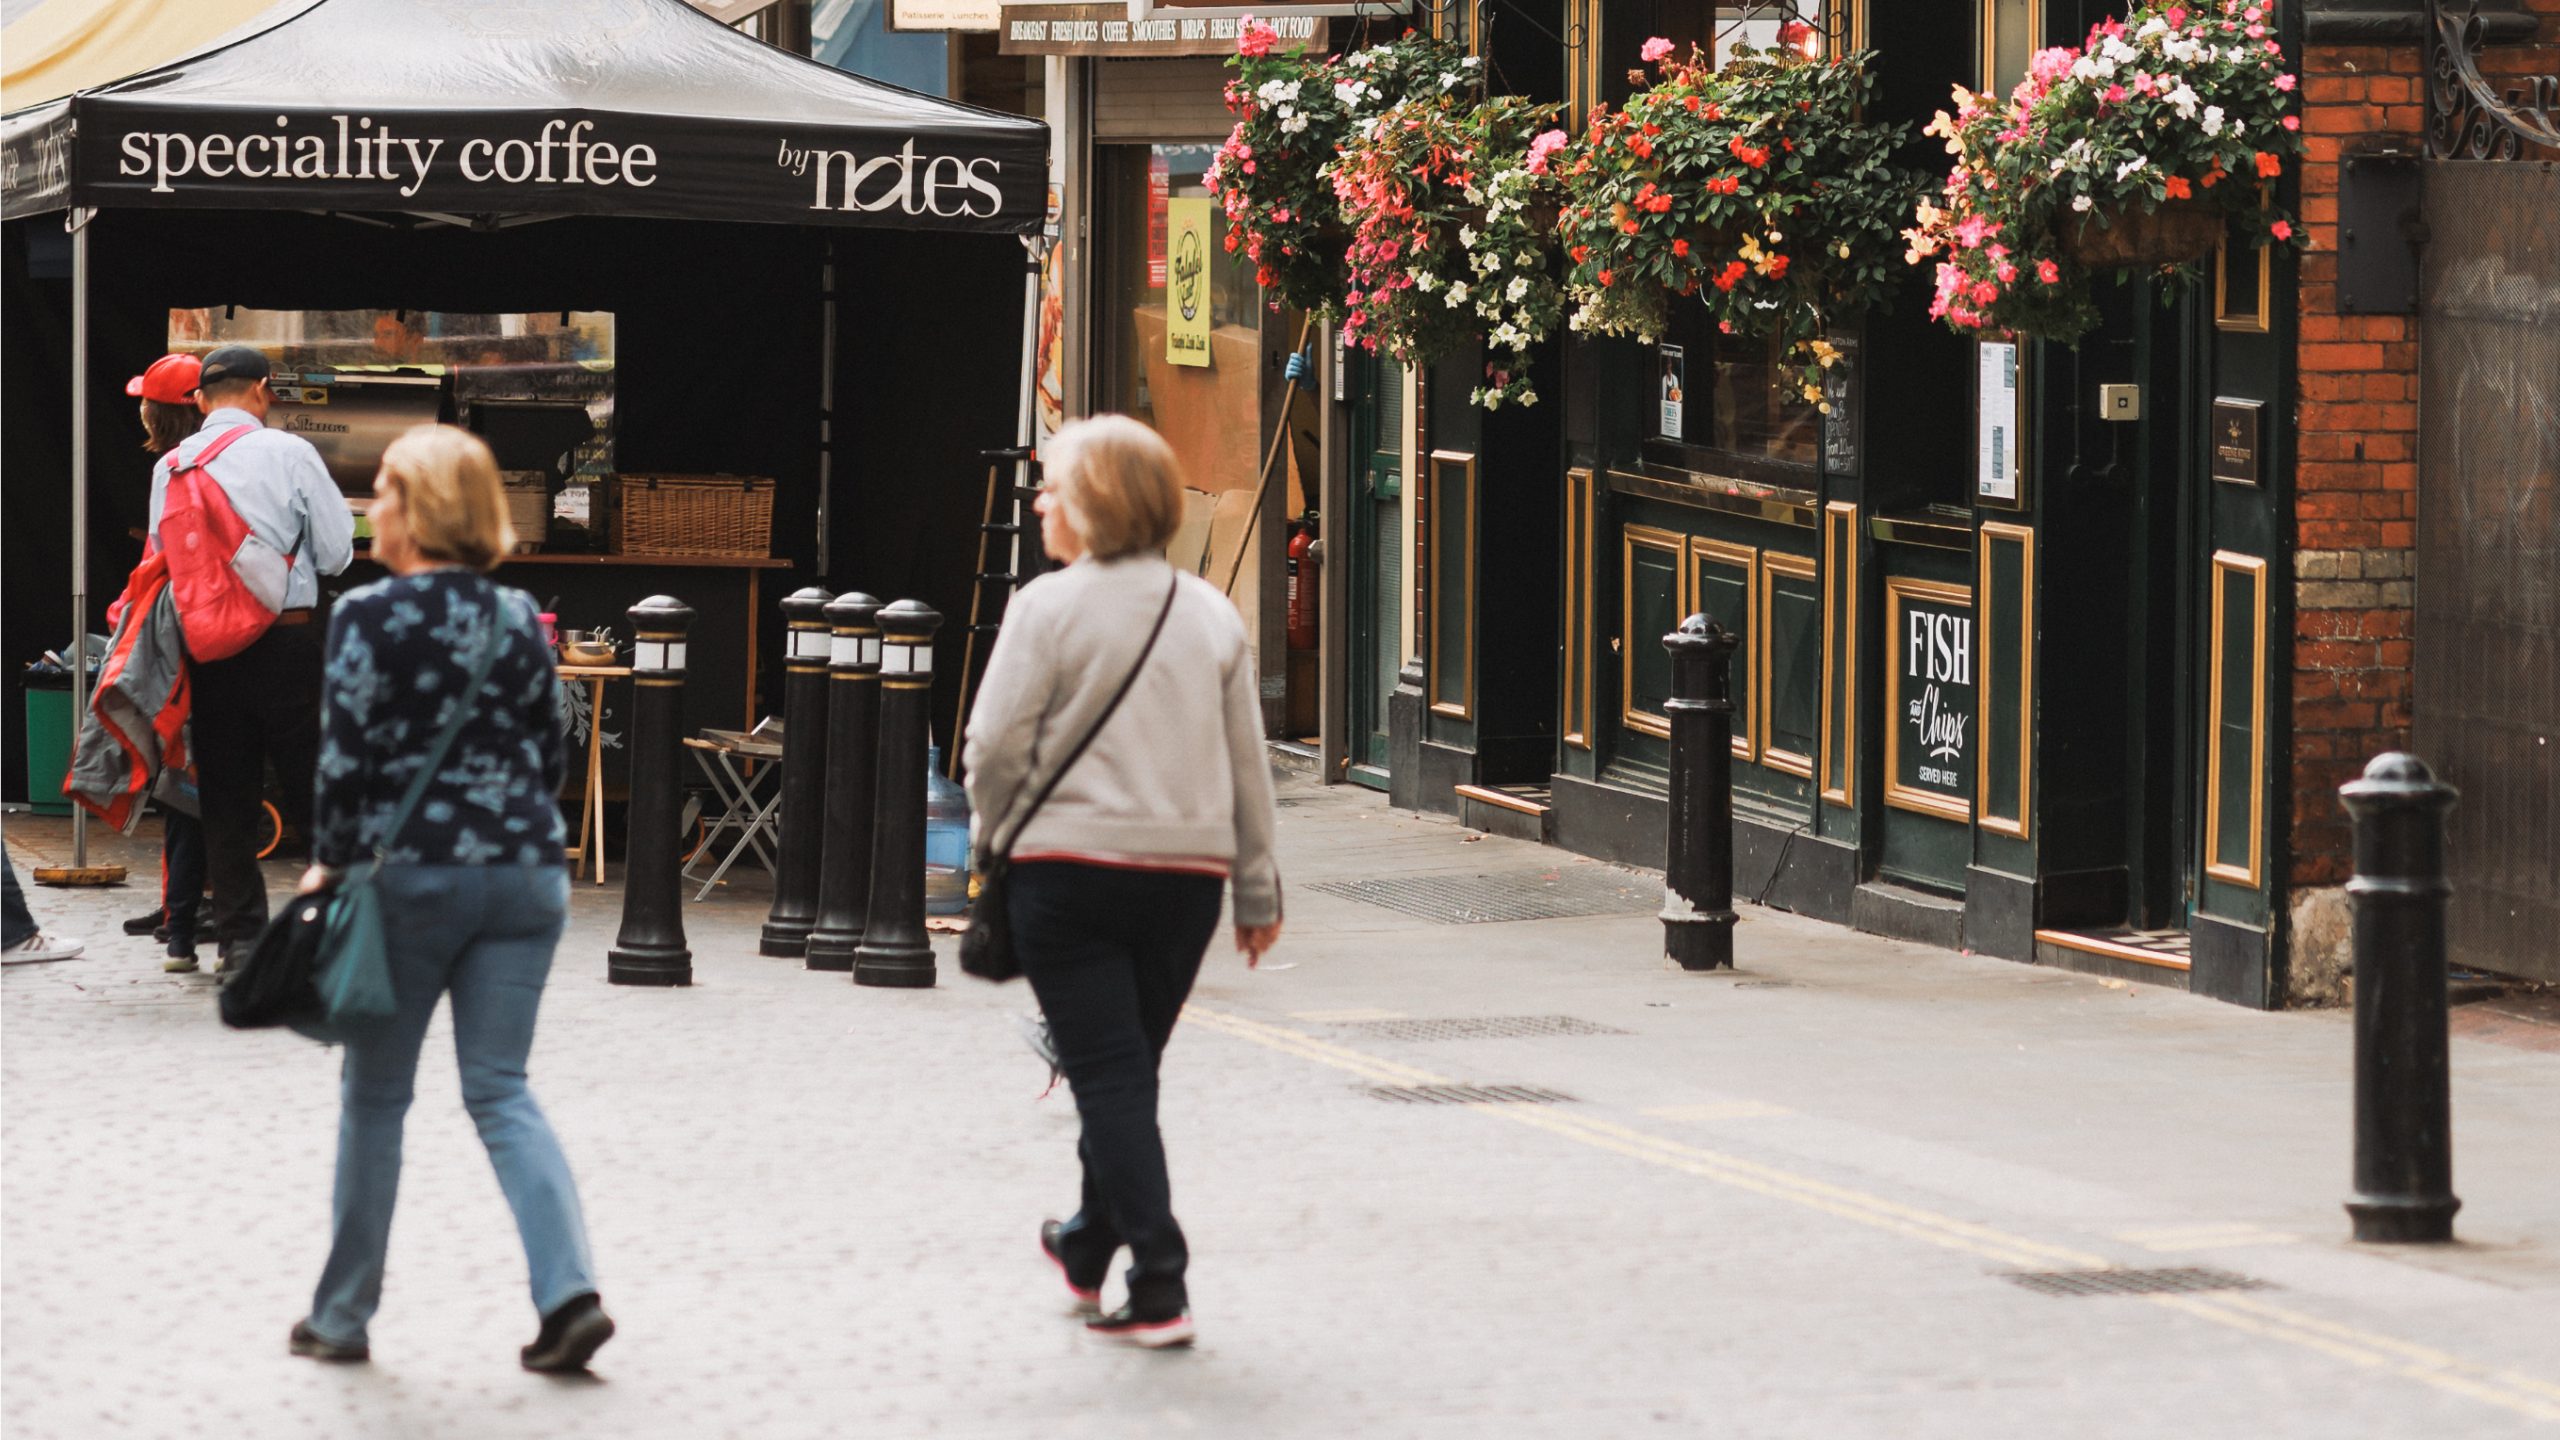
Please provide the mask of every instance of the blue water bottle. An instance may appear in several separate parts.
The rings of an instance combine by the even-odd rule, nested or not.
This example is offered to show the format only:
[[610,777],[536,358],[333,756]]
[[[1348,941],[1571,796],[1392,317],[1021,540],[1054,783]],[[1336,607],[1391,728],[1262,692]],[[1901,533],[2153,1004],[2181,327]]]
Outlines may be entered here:
[[926,910],[930,915],[957,915],[968,909],[971,860],[970,832],[971,810],[964,788],[944,777],[939,745],[929,745],[926,781]]

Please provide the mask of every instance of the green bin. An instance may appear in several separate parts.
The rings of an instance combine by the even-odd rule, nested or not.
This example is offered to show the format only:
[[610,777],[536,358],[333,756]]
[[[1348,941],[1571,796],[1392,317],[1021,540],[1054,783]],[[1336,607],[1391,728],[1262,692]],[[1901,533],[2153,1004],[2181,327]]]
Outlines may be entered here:
[[31,686],[25,692],[25,738],[30,809],[37,815],[68,816],[73,808],[62,792],[69,765],[72,739],[72,695],[68,688],[48,689]]

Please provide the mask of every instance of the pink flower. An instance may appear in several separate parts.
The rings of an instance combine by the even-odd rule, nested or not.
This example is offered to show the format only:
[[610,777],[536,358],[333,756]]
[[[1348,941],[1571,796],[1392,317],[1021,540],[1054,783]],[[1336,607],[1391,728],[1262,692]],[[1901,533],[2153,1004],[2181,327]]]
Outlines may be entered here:
[[2279,91],[2290,92],[2294,90],[2298,83],[2297,77],[2291,73],[2282,73],[2275,77],[2272,83]]
[[2039,282],[2048,285],[2057,284],[2060,277],[2058,266],[2051,258],[2037,261],[2036,269]]
[[1976,305],[1988,306],[1999,298],[1999,288],[1988,280],[1974,284],[1970,291],[1970,297]]
[[2104,93],[2103,98],[2108,104],[2122,104],[2127,97],[2127,93],[2122,85],[2111,84]]
[[1991,228],[1990,224],[1981,215],[1969,215],[1955,227],[1955,235],[1966,248],[1978,248]]
[[2287,220],[2277,220],[2271,227],[2270,232],[2277,241],[2287,241],[2292,237],[2293,228]]
[[1560,129],[1551,129],[1536,136],[1530,145],[1526,167],[1531,173],[1546,173],[1551,155],[1567,146],[1569,142],[1566,132]]
[[2012,284],[2016,281],[2019,272],[2015,264],[2003,262],[1999,265],[1996,272],[1998,280],[2003,284]]
[[1275,27],[1246,15],[1241,22],[1239,29],[1238,52],[1246,57],[1257,57],[1268,54],[1278,43],[1279,37]]
[[2297,131],[2300,127],[2299,117],[2292,115],[2287,115],[2282,117],[2280,122],[2283,128],[2289,131]]
[[1659,36],[1646,39],[1640,50],[1640,58],[1647,63],[1658,62],[1673,53],[1674,45],[1667,39]]
[[2167,11],[2165,17],[2172,28],[2183,28],[2186,24],[2189,13],[2184,7],[2174,7]]

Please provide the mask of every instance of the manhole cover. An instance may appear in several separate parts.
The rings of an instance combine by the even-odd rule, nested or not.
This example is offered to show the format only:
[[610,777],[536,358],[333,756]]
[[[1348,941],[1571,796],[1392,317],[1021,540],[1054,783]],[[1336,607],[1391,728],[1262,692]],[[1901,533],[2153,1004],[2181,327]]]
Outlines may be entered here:
[[1328,881],[1312,886],[1317,891],[1385,908],[1434,924],[1469,924],[1657,912],[1661,904],[1660,883],[1597,865],[1484,874],[1411,875],[1376,879]]
[[1362,1091],[1373,1098],[1399,1103],[1445,1105],[1571,1103],[1574,1097],[1563,1093],[1533,1086],[1432,1084],[1407,1086],[1365,1086]]
[[1567,1016],[1518,1016],[1438,1019],[1400,1019],[1340,1023],[1339,1028],[1372,1038],[1403,1041],[1423,1041],[1560,1036],[1623,1035],[1628,1031]]
[[2146,1269],[2113,1269],[2007,1273],[2003,1278],[2037,1293],[2062,1297],[2169,1294],[2224,1290],[2269,1288],[2266,1283],[2232,1272],[2202,1266]]

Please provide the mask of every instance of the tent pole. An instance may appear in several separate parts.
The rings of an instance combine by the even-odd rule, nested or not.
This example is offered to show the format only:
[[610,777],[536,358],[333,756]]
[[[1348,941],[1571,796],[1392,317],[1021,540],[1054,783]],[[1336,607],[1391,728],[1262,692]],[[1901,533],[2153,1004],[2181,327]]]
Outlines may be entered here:
[[[1030,454],[1035,442],[1036,393],[1042,270],[1047,248],[1052,242],[1047,236],[1021,236],[1025,255],[1024,302],[1016,447],[1025,457],[1016,461],[1015,485],[1019,488],[1030,485]],[[1018,577],[1025,569],[1025,538],[1016,534],[1014,572]]]
[[[72,602],[73,614],[72,644],[68,656],[72,680],[72,731],[75,741],[88,705],[85,647],[88,594],[88,439],[86,423],[89,370],[89,226],[97,212],[89,208],[74,208],[66,218],[73,249],[71,365]],[[72,806],[72,867],[87,866],[85,810]]]
[[825,256],[822,266],[822,344],[820,364],[821,404],[815,568],[820,579],[831,577],[831,499],[834,413],[836,406],[836,363],[837,309],[835,251],[834,239],[831,233],[825,238]]

